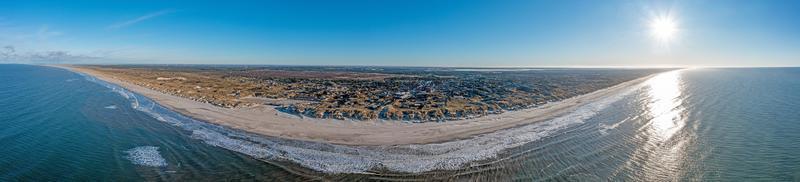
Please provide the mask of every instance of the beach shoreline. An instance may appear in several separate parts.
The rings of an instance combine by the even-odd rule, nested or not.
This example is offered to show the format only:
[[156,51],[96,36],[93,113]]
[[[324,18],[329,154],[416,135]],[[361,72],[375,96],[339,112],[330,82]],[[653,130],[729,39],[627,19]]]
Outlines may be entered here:
[[570,113],[583,105],[614,94],[629,87],[643,82],[657,73],[631,80],[586,94],[555,102],[548,103],[537,107],[484,116],[476,118],[443,122],[409,123],[401,121],[381,120],[352,121],[346,120],[305,118],[281,112],[270,106],[260,106],[252,108],[223,108],[160,92],[123,81],[112,76],[89,69],[63,65],[53,65],[57,67],[85,74],[119,86],[147,97],[159,104],[181,114],[206,122],[259,135],[305,141],[320,142],[343,145],[362,146],[388,146],[439,143],[469,138],[474,136],[545,121]]

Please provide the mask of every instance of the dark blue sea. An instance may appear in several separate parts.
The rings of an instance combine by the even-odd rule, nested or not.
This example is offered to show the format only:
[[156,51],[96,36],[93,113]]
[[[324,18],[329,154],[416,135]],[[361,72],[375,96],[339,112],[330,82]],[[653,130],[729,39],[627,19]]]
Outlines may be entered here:
[[[608,103],[585,111],[592,113],[544,123],[542,127],[557,126],[547,130],[529,130],[542,135],[522,144],[504,149],[493,158],[474,161],[457,170],[437,170],[414,173],[396,173],[389,171],[367,171],[355,174],[331,174],[312,170],[314,165],[343,161],[329,158],[297,157],[305,153],[271,153],[280,146],[289,145],[296,147],[306,143],[271,140],[259,148],[251,148],[244,138],[254,141],[249,135],[225,132],[226,128],[200,123],[165,109],[140,96],[84,75],[58,68],[30,65],[0,65],[0,181],[221,181],[230,180],[301,181],[318,179],[341,180],[423,180],[428,179],[561,181],[800,181],[800,68],[708,68],[679,70],[659,74]],[[336,148],[320,144],[324,148]]]

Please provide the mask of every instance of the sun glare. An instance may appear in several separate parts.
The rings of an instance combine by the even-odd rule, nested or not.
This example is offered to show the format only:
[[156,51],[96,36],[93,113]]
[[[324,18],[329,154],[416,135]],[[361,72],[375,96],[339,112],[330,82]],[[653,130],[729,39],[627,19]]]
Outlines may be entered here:
[[652,36],[660,42],[667,43],[673,40],[678,30],[677,24],[673,18],[669,16],[662,17],[658,17],[651,20],[650,25]]

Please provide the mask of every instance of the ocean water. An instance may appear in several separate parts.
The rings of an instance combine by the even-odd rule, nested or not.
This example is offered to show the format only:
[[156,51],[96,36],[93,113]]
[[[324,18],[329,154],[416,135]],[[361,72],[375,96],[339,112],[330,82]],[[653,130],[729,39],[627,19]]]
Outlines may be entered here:
[[0,65],[0,180],[61,180],[74,181],[97,180],[133,181],[150,180],[241,180],[245,179],[291,181],[320,179],[339,180],[422,180],[426,179],[603,181],[746,180],[787,181],[800,179],[800,68],[689,69],[662,73],[641,84],[609,97],[582,107],[575,112],[552,120],[462,140],[435,144],[376,147],[344,146],[261,137],[200,122],[172,112],[141,96],[93,78],[56,68],[26,65]]
[[18,180],[29,181],[100,181],[207,180],[212,181],[246,179],[268,180],[290,178],[292,174],[278,167],[239,153],[212,146],[190,137],[192,133],[156,119],[145,113],[135,109],[129,100],[109,88],[88,80],[83,76],[58,68],[24,65],[0,65],[0,161],[0,181]]

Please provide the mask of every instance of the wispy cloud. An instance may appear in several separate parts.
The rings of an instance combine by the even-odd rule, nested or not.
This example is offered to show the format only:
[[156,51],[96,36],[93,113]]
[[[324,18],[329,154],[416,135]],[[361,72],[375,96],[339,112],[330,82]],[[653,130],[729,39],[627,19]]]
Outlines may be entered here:
[[138,17],[137,18],[125,21],[116,23],[106,27],[106,29],[111,30],[118,29],[130,26],[143,21],[154,18],[174,12],[176,12],[172,9],[164,9],[166,10],[155,11],[157,12],[152,12],[142,16]]
[[37,31],[36,36],[39,40],[46,40],[51,37],[54,37],[62,35],[64,33],[57,31],[51,31],[47,25],[42,25],[40,29]]
[[17,56],[16,52],[16,48],[13,46],[12,46],[8,45],[10,46],[5,46],[0,49],[0,60],[9,60]]
[[19,63],[54,63],[77,62],[99,59],[103,57],[78,54],[73,53],[66,51],[42,51],[20,52],[13,46],[7,45],[0,48],[0,63],[4,62]]
[[87,55],[77,54],[65,51],[45,51],[43,52],[34,52],[27,55],[27,60],[34,63],[50,63],[73,62],[77,62],[96,59],[99,59],[100,57],[91,56]]

